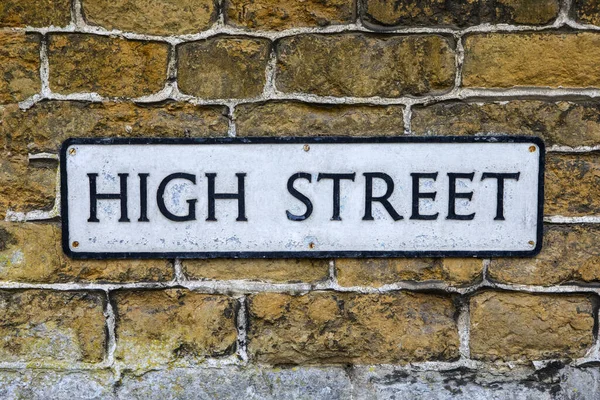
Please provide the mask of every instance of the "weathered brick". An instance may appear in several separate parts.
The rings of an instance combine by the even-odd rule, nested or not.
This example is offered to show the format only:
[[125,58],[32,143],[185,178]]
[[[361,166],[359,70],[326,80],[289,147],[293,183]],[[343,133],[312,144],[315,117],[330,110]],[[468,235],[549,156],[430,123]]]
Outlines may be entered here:
[[600,215],[600,157],[598,153],[580,154],[564,154],[548,153],[546,159],[545,188],[545,204],[544,214],[549,215],[579,216],[586,215]]
[[228,37],[218,37],[184,44],[177,47],[178,59],[178,87],[184,93],[205,98],[245,98],[258,96],[262,93],[266,80],[265,73],[270,51],[270,41],[262,38]]
[[205,357],[212,357],[231,354],[235,347],[237,335],[235,320],[235,307],[237,303],[233,298],[225,296],[201,294],[179,289],[128,292],[117,292],[113,297],[117,315],[117,346],[115,354],[116,359],[127,366],[135,368],[146,368],[161,364],[180,365],[198,364]]
[[238,27],[260,30],[279,30],[300,27],[326,26],[355,22],[355,0],[311,0],[299,2],[295,1],[259,0],[250,2],[241,0],[230,0],[226,2],[227,8],[226,16],[228,24]]
[[48,54],[50,74],[50,88],[57,93],[66,94],[80,92],[95,92],[103,96],[116,97],[137,97],[152,94],[162,89],[166,81],[169,45],[165,43],[122,39],[113,37],[85,34],[51,34],[49,38],[49,47]]
[[242,279],[284,283],[307,282],[315,282],[327,279],[329,274],[328,260],[288,259],[208,259],[206,260],[183,260],[183,272],[190,279],[238,280]]
[[0,220],[3,220],[8,209],[18,212],[26,212],[34,210],[49,210],[53,207],[56,195],[57,170],[57,166],[54,162],[41,167],[31,166],[27,155],[13,154],[6,152],[0,152]]
[[555,102],[528,100],[515,100],[507,102],[483,103],[454,101],[437,103],[429,106],[416,106],[412,108],[412,119],[411,128],[413,133],[419,135],[462,135],[489,134],[533,135],[542,137],[547,145],[590,146],[600,144],[600,102],[571,102],[567,101]]
[[283,92],[303,92],[322,96],[397,97],[405,95],[420,95],[445,92],[453,87],[455,74],[454,43],[448,38],[435,35],[426,36],[418,35],[405,36],[389,35],[367,35],[356,33],[327,35],[300,35],[281,39],[277,46],[277,56],[276,87]]
[[446,2],[434,0],[422,0],[411,2],[405,2],[398,0],[363,0],[363,21],[368,24],[388,26],[430,26],[435,25],[455,27],[464,27],[477,25],[485,23],[496,24],[501,23],[539,25],[551,23],[558,15],[560,4],[558,0],[486,0],[476,1],[462,0]]
[[591,296],[575,295],[536,295],[523,293],[487,291],[474,296],[470,303],[470,341],[471,357],[478,360],[513,360],[517,361],[577,357],[582,357],[593,343],[593,328],[594,322],[592,300]]
[[369,295],[346,293],[312,292],[302,296],[273,293],[261,293],[251,297],[250,308],[249,354],[255,361],[273,364],[336,363],[392,363],[431,360],[451,360],[458,357],[458,334],[454,317],[455,308],[450,297],[406,292],[393,294]]
[[9,103],[21,101],[37,93],[41,90],[40,69],[40,55],[39,51],[40,41],[40,36],[36,34],[26,34],[18,32],[0,32],[0,103]]
[[299,102],[273,101],[274,102],[252,103],[238,105],[235,110],[236,130],[238,136],[324,136],[333,135],[364,136],[401,135],[404,129],[403,114],[404,107],[399,105],[382,106],[364,105],[345,105],[311,104]]
[[82,0],[82,8],[86,21],[91,24],[101,26],[109,30],[115,29],[124,31],[155,35],[171,35],[192,34],[210,28],[217,18],[218,4],[217,0],[179,0],[175,1],[163,0],[158,1],[146,0]]
[[506,258],[492,259],[488,269],[489,276],[492,280],[504,283],[538,285],[546,286],[572,282],[600,282],[600,245],[600,227],[593,225],[545,225],[542,253],[533,258]]
[[586,24],[600,25],[600,3],[595,0],[573,0],[571,11],[572,17],[577,21],[581,23]]
[[71,18],[70,9],[70,0],[48,0],[44,1],[34,0],[5,0],[0,3],[0,27],[20,27],[31,26],[35,27],[58,26],[65,26],[69,24]]
[[168,102],[159,104],[139,105],[132,103],[98,103],[67,101],[43,101],[23,112],[15,105],[0,107],[0,115],[3,121],[0,127],[0,136],[5,142],[4,146],[7,150],[18,153],[57,152],[62,142],[69,137],[184,137],[225,136],[228,129],[227,111],[225,107],[217,106],[198,106],[187,103]]
[[482,279],[483,263],[481,259],[467,258],[455,258],[437,259],[425,258],[415,259],[403,258],[383,259],[339,259],[335,261],[338,282],[342,286],[373,286],[377,287],[402,281],[414,281],[419,282],[438,281],[452,285],[469,285]]
[[27,290],[25,291],[0,291],[0,356],[2,361],[15,362],[42,363],[78,362],[97,363],[103,360],[106,341],[105,332],[105,319],[103,313],[103,295],[92,293],[40,290]]
[[540,86],[545,87],[570,87],[575,88],[598,87],[600,83],[600,75],[596,73],[600,60],[600,34],[589,32],[570,33],[566,32],[541,32],[539,33],[490,33],[468,35],[465,41],[465,58],[463,72],[463,86],[500,88]]
[[61,230],[57,225],[51,224],[18,223],[0,222],[0,280],[9,281],[39,283],[83,282],[87,281],[106,282],[168,281],[173,278],[172,268],[169,262],[162,260],[73,260],[64,255],[61,246]]

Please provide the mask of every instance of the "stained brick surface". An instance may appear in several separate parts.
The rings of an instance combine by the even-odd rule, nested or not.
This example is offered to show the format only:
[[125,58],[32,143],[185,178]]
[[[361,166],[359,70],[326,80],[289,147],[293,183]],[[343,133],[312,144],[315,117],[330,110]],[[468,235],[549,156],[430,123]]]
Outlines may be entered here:
[[39,363],[50,366],[54,363],[69,362],[99,363],[103,360],[106,341],[103,313],[103,297],[97,293],[73,292],[61,292],[46,290],[27,290],[23,291],[0,291],[0,337],[2,337],[2,344],[0,352],[3,362]]
[[94,92],[104,96],[115,97],[139,97],[152,94],[163,88],[167,78],[168,44],[158,42],[148,42],[85,34],[54,34],[49,37],[48,53],[50,76],[49,81],[51,90],[64,94],[83,92]]
[[[63,399],[85,398],[362,399],[422,398],[449,399],[599,399],[598,304],[600,219],[600,32],[600,6],[597,0],[516,0],[307,0],[303,1],[243,0],[4,0],[0,8],[0,398]],[[73,137],[116,138],[323,137],[397,137],[404,136],[532,135],[546,141],[543,249],[534,257],[251,259],[71,259],[63,253],[58,152],[64,140]],[[394,163],[399,170],[411,167],[401,158]]]
[[488,291],[474,296],[470,302],[471,336],[470,348],[472,356],[476,359],[493,361],[498,360],[521,360],[583,357],[593,342],[593,328],[594,324],[592,300],[591,296],[534,295],[525,293],[495,292]]
[[461,0],[446,2],[442,2],[434,0],[422,0],[410,2],[402,2],[395,0],[363,0],[363,18],[365,22],[378,26],[394,26],[413,27],[422,26],[463,27],[474,26],[485,23],[499,23],[537,25],[549,24],[559,15],[560,2],[556,0],[507,0],[495,1],[489,0],[475,1]]
[[454,51],[454,44],[451,39],[437,35],[417,36],[376,36],[351,33],[335,35],[302,35],[281,39],[276,48],[278,59],[276,81],[277,88],[284,92],[298,92],[324,96],[389,97],[399,97],[403,95],[421,95],[448,91],[453,87],[455,74]]
[[300,296],[266,293],[253,296],[250,301],[250,315],[252,322],[249,334],[249,349],[251,356],[259,361],[275,364],[336,363],[400,363],[414,361],[452,360],[458,358],[458,337],[456,323],[453,317],[455,309],[450,297],[419,294],[393,294],[371,295],[319,292]]
[[465,57],[463,73],[463,86],[468,87],[500,88],[523,87],[580,88],[599,87],[600,77],[595,73],[600,57],[600,34],[589,32],[543,32],[541,33],[489,33],[469,35],[465,40]]

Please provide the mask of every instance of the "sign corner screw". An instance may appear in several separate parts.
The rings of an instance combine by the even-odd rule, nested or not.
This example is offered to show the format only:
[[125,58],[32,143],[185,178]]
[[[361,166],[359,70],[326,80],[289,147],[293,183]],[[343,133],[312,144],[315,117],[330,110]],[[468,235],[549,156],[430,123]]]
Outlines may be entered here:
[[75,248],[79,246],[79,242],[78,241],[74,241],[72,244],[72,248],[73,247]]
[[310,146],[308,144],[304,144],[303,148],[305,152],[308,152],[310,150]]
[[76,153],[76,149],[74,148],[70,148],[69,150],[69,154],[71,155],[75,155]]
[[527,243],[531,246],[534,246],[535,244],[536,243],[532,240],[531,240]]
[[536,150],[536,146],[533,145],[529,147],[529,152],[535,152]]

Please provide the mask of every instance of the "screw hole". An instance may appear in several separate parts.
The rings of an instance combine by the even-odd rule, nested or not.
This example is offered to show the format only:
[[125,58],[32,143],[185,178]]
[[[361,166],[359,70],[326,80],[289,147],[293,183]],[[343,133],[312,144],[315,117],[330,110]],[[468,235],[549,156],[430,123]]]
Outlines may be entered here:
[[315,248],[315,244],[316,243],[313,242],[309,243],[309,247],[310,249],[314,249]]

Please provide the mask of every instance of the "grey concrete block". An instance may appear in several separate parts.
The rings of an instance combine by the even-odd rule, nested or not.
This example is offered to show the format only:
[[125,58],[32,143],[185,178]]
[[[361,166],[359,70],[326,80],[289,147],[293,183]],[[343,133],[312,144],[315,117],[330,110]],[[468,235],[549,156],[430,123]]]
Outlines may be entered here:
[[54,400],[95,399],[110,400],[115,398],[113,391],[114,381],[113,374],[109,371],[68,371],[34,370],[10,371],[0,371],[0,399]]
[[142,399],[146,400],[159,399],[216,399],[223,400],[302,399],[326,400],[337,399],[349,399],[351,395],[351,383],[343,368],[311,368],[307,367],[284,369],[262,369],[255,367],[225,367],[220,368],[186,369],[172,369],[148,372],[139,376],[127,373],[123,378],[117,392],[120,399]]

